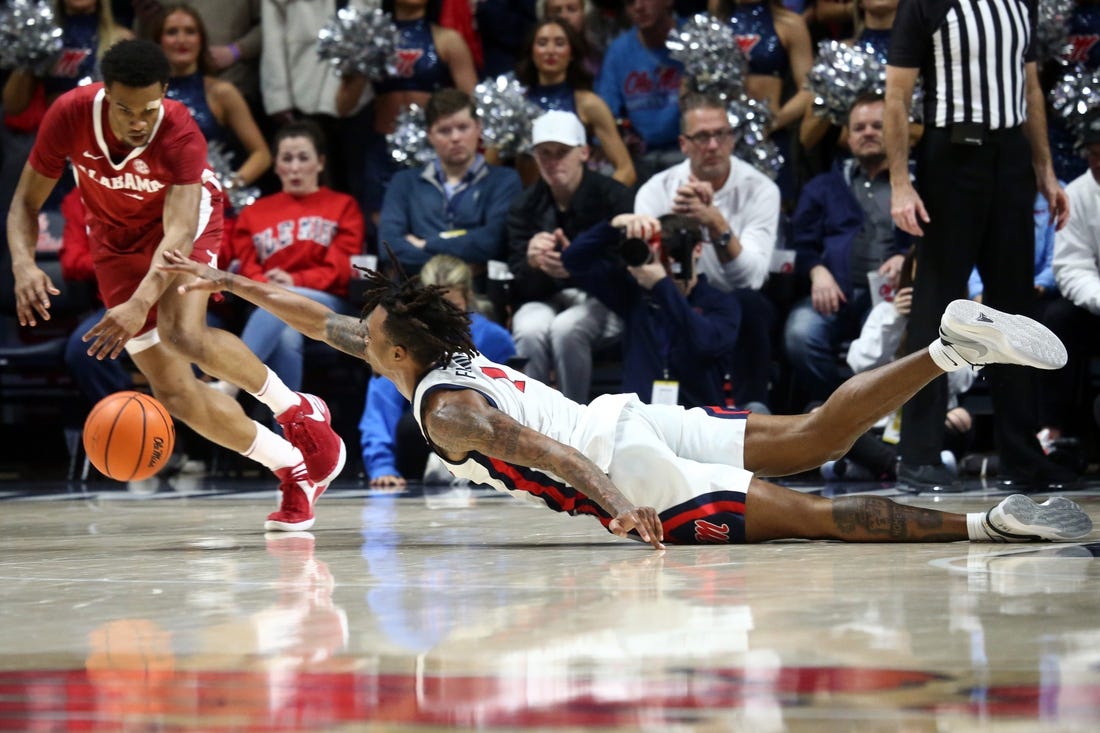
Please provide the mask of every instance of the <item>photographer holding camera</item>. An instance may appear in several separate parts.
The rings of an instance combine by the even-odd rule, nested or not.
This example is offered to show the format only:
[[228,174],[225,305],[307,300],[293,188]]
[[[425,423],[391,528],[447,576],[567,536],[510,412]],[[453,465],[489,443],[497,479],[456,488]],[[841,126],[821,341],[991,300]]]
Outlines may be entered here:
[[726,367],[734,352],[741,323],[741,308],[735,296],[712,287],[696,268],[704,248],[700,222],[694,218],[671,214],[660,218],[635,214],[621,214],[578,235],[562,253],[562,264],[572,275],[575,284],[597,298],[623,319],[623,391],[636,393],[642,401],[653,404],[679,404],[686,407],[724,405],[728,402],[724,387]]
[[750,405],[754,412],[766,411],[768,405],[773,326],[775,322],[774,306],[761,290],[768,277],[770,262],[777,243],[780,214],[780,190],[767,176],[733,155],[737,132],[731,126],[724,101],[711,95],[692,91],[681,99],[680,147],[687,160],[657,174],[641,186],[634,201],[634,212],[656,216],[672,213],[695,217],[702,225],[708,241],[698,266],[715,288],[735,295],[743,314],[740,344],[730,369],[735,401],[740,405]]

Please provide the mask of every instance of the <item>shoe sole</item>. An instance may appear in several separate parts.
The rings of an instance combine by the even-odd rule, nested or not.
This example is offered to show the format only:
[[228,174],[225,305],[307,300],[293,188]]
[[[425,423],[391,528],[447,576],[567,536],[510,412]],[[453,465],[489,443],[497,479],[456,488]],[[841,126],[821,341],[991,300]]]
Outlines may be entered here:
[[265,531],[278,531],[285,532],[302,531],[310,529],[315,524],[315,517],[299,522],[283,522],[275,520],[266,520],[264,526]]
[[[1024,495],[1016,494],[1006,499],[987,513],[987,521],[990,527],[1007,538],[1016,539],[1046,539],[1071,540],[1083,538],[1092,532],[1093,526],[1091,518],[1074,502],[1063,497],[1054,497],[1040,504],[1034,502]],[[991,517],[994,510],[1001,508],[1000,513],[1010,517],[1020,525],[1018,532],[1009,532],[995,525]]]
[[958,334],[958,341],[975,340],[980,344],[988,344],[1012,361],[1004,362],[1049,370],[1060,369],[1066,364],[1068,356],[1065,347],[1055,334],[1041,324],[1027,317],[1005,313],[970,300],[956,300],[949,304],[944,315],[944,322],[941,326],[941,336],[948,341],[953,341],[953,334]]

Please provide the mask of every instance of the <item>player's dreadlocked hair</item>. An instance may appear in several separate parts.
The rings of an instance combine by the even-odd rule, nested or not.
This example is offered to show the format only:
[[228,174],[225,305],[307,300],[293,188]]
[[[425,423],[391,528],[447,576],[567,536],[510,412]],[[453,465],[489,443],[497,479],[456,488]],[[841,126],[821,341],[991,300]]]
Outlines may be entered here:
[[418,279],[402,277],[396,282],[376,271],[361,268],[366,282],[364,307],[362,313],[364,319],[379,305],[387,314],[384,328],[391,342],[406,348],[418,362],[429,365],[448,360],[455,354],[462,353],[472,357],[477,351],[470,336],[470,321],[469,316],[443,297],[444,288],[422,285]]

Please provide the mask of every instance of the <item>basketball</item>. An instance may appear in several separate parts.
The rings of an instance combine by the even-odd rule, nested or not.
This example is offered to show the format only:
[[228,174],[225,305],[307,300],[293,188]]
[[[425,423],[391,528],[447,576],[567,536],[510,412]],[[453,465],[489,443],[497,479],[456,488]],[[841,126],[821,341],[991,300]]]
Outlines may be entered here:
[[83,442],[86,454],[92,464],[103,474],[118,481],[136,481],[153,476],[166,464],[173,451],[175,436],[173,420],[160,402],[148,395],[134,391],[122,391],[107,396],[95,405],[86,419],[83,432]]

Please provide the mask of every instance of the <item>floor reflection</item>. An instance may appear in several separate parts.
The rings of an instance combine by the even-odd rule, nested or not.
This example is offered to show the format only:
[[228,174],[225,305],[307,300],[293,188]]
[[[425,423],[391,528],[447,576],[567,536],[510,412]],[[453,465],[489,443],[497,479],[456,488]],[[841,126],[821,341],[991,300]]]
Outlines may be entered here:
[[35,511],[11,502],[0,546],[6,637],[0,641],[0,730],[162,730],[247,731],[361,729],[524,728],[782,732],[867,730],[927,732],[1007,725],[1030,731],[1100,728],[1100,625],[1095,621],[1100,545],[854,545],[796,542],[750,547],[675,548],[661,553],[601,534],[579,520],[557,517],[458,486],[414,496],[380,493],[364,498],[327,500],[324,532],[261,535],[254,531],[256,503],[209,499],[156,508],[140,501],[91,509],[76,502]]

